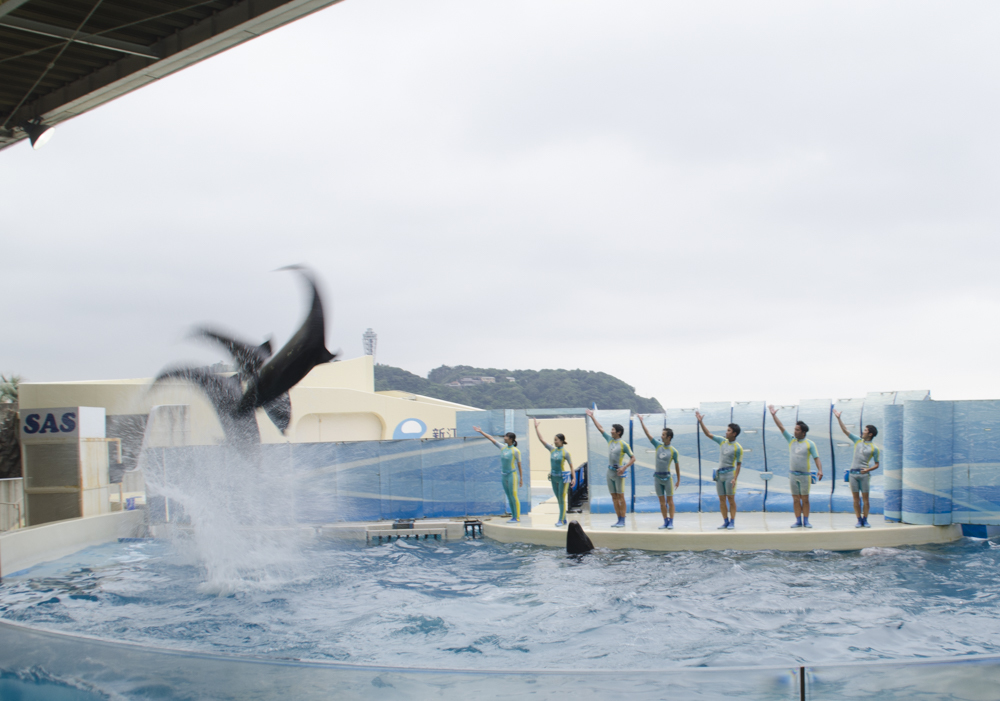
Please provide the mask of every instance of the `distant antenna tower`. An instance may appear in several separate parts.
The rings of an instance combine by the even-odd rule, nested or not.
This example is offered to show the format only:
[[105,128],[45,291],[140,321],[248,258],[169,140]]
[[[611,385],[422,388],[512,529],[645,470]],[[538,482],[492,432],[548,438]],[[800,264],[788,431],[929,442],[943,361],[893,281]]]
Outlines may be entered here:
[[372,328],[368,328],[366,332],[363,335],[363,346],[365,355],[373,356],[373,362],[376,354],[377,338],[377,334],[373,332]]

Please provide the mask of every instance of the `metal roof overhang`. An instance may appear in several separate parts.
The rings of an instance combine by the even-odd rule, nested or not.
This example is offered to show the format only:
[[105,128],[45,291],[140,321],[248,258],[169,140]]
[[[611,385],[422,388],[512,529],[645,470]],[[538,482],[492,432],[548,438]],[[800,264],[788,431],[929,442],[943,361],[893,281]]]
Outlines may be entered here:
[[21,125],[32,122],[53,126],[161,78],[341,0],[85,0],[0,0],[0,150],[28,137]]

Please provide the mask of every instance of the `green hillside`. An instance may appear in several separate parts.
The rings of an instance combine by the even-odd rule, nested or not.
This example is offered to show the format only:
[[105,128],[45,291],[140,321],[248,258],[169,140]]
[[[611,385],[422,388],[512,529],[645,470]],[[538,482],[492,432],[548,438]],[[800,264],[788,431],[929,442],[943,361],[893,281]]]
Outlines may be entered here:
[[[636,413],[662,413],[662,407],[656,399],[637,396],[633,387],[606,373],[577,370],[509,370],[493,368],[476,368],[468,366],[442,366],[431,371],[426,378],[395,367],[377,364],[375,368],[375,391],[398,390],[414,393],[485,409],[512,409],[589,407],[595,401],[600,409],[629,409]],[[495,378],[495,382],[462,387],[448,387],[448,383],[470,377],[477,378],[486,376]]]

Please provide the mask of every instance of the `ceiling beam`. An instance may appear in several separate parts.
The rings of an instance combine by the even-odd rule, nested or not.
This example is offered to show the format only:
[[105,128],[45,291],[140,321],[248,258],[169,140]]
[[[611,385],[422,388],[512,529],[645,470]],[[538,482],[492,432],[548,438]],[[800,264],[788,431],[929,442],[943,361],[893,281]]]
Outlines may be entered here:
[[0,0],[0,17],[7,15],[26,3],[29,0]]
[[[150,47],[91,34],[77,33],[71,30],[41,22],[10,16],[4,17],[0,16],[0,26],[11,28],[38,35],[65,40],[71,40],[76,43],[115,51],[121,53],[155,59],[160,58],[160,54]],[[15,0],[10,0],[0,7],[1,9]]]

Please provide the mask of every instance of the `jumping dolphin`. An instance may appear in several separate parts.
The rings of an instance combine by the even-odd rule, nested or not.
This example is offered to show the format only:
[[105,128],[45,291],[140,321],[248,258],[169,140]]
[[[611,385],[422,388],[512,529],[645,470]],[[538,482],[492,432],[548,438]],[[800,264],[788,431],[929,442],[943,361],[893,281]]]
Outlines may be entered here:
[[566,547],[568,554],[584,554],[588,553],[594,549],[594,545],[582,528],[578,521],[572,521],[568,524]]
[[203,368],[181,367],[166,370],[155,378],[154,384],[169,379],[187,380],[199,386],[211,400],[228,441],[242,444],[259,443],[260,437],[255,415],[256,408],[261,407],[283,433],[290,423],[291,409],[288,391],[310,372],[314,366],[333,360],[336,356],[325,348],[325,323],[322,304],[316,285],[310,273],[301,266],[290,266],[280,269],[299,271],[313,293],[310,311],[299,329],[278,353],[270,357],[270,340],[257,347],[205,328],[196,329],[195,335],[214,340],[227,348],[237,364],[238,374],[234,377],[222,377]]

